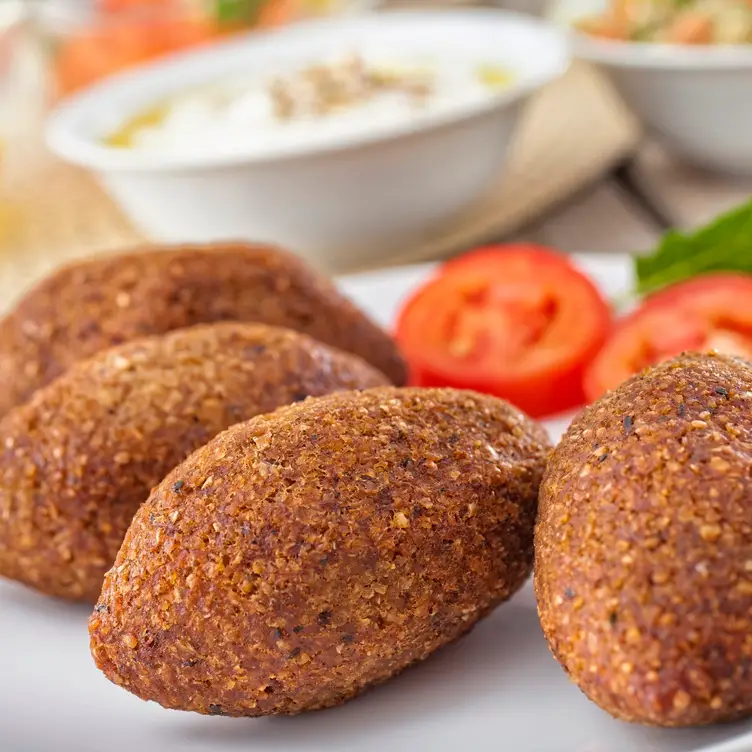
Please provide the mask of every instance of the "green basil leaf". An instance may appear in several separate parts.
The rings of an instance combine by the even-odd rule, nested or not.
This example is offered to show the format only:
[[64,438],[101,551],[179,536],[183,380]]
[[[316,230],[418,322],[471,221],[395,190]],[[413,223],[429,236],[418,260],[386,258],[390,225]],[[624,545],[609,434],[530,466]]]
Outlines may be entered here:
[[252,25],[256,20],[266,0],[216,0],[216,15],[217,19],[220,23],[233,24],[243,24]]
[[669,232],[651,255],[635,257],[636,292],[641,295],[706,272],[731,271],[752,273],[752,201],[743,205],[721,216],[709,225],[692,233]]

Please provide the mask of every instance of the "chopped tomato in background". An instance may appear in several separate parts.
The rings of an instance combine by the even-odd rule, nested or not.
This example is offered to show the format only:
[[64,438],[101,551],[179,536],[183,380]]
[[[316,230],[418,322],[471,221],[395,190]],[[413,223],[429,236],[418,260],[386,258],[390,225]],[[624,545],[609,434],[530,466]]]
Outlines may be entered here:
[[179,7],[182,0],[97,0],[97,6],[106,12],[112,12],[114,13],[144,8],[150,9],[156,7]]
[[647,298],[638,309],[619,323],[587,371],[585,378],[585,395],[591,402],[646,367],[670,358],[685,351],[704,351],[715,350],[752,360],[752,275],[732,273],[705,274],[669,287]]
[[62,40],[56,55],[54,66],[58,94],[65,95],[91,84],[102,78],[166,54],[186,49],[216,39],[220,34],[214,23],[209,19],[201,17],[177,17],[172,18],[144,20],[134,19],[95,29],[82,31]]
[[218,0],[214,14],[194,11],[173,0],[101,0],[100,7],[111,19],[60,38],[54,55],[53,68],[58,96],[65,96],[110,75],[162,56],[219,40],[228,35],[252,28],[269,28],[279,26],[296,19],[300,13],[300,0],[245,0],[231,5],[236,17],[229,13],[222,2]]
[[532,416],[539,417],[555,414],[582,405],[585,399],[582,385],[584,371],[605,341],[611,326],[611,310],[593,282],[565,256],[548,248],[528,244],[494,246],[475,251],[447,263],[407,301],[398,318],[395,336],[410,365],[412,384],[424,386],[447,386],[472,389],[505,398]]

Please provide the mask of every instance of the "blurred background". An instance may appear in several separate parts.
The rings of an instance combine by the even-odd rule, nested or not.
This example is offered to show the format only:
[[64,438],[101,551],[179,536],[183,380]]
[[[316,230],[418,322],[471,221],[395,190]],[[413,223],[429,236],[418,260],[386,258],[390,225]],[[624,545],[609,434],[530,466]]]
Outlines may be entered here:
[[[666,228],[697,226],[748,197],[752,188],[752,156],[736,155],[733,138],[751,140],[752,105],[748,96],[737,101],[738,111],[723,112],[708,92],[752,83],[749,50],[742,50],[734,61],[709,62],[711,73],[700,69],[706,64],[680,60],[686,79],[676,82],[677,70],[667,71],[665,85],[687,95],[667,102],[663,90],[647,91],[664,80],[641,61],[599,49],[599,39],[617,35],[613,29],[591,24],[593,47],[575,45],[574,63],[566,74],[543,89],[525,106],[503,169],[485,190],[459,211],[407,241],[388,247],[342,253],[316,262],[335,273],[446,257],[484,241],[518,238],[542,242],[567,251],[638,252],[652,248]],[[311,17],[386,11],[403,4],[426,9],[449,5],[490,5],[545,17],[562,29],[581,16],[615,18],[613,9],[654,13],[636,37],[620,41],[642,47],[665,39],[646,39],[644,29],[666,18],[672,0],[635,0],[612,3],[599,0],[504,0],[483,3],[443,0],[403,3],[349,0],[0,0],[0,278],[4,295],[62,259],[149,240],[148,234],[88,170],[55,156],[46,148],[43,131],[46,115],[63,101],[122,71],[197,48],[207,48],[237,36],[307,22]],[[699,124],[702,143],[726,144],[726,154],[693,155],[679,143],[683,137],[660,110],[662,101],[670,119]],[[751,11],[747,0],[730,0],[747,10],[723,19],[727,27],[739,31],[734,50],[744,45]],[[434,169],[442,181],[451,181],[455,170],[437,163]],[[722,123],[701,121],[711,109]]]

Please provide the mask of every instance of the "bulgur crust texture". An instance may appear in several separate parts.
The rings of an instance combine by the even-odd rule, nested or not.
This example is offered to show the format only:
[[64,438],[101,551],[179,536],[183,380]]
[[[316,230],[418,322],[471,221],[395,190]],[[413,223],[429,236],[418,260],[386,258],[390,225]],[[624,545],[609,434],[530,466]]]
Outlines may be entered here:
[[196,452],[161,483],[135,517],[89,624],[93,657],[109,679],[141,697],[172,708],[235,716],[291,714],[338,705],[460,637],[523,584],[530,571],[538,486],[549,449],[544,431],[515,409],[494,398],[452,389],[375,389],[311,399],[233,427]]
[[165,474],[200,446],[231,425],[292,402],[338,390],[386,385],[387,378],[357,357],[336,350],[296,332],[254,324],[223,323],[190,328],[122,345],[83,361],[0,420],[0,574],[51,595],[94,602],[100,593],[104,573],[112,564],[135,511]]
[[97,257],[61,268],[32,289],[0,323],[0,415],[27,400],[34,391],[54,379],[75,362],[108,347],[136,339],[194,325],[229,320],[264,323],[296,330],[343,350],[357,354],[387,375],[392,383],[404,384],[406,368],[391,338],[337,291],[333,284],[292,255],[273,248],[240,244],[219,245],[137,249],[130,253]]
[[752,371],[744,361],[714,354],[686,354],[636,376],[592,405],[575,421],[552,456],[541,489],[535,544],[535,586],[542,626],[554,655],[587,696],[618,719],[662,726],[688,726],[742,718],[752,711]]

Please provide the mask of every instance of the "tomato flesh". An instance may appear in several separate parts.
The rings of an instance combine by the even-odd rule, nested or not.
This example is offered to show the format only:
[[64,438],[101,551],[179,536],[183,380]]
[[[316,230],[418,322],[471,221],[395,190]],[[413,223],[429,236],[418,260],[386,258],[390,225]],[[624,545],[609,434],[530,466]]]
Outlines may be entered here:
[[715,351],[739,356],[752,360],[752,275],[734,274],[708,274],[670,287],[648,298],[637,310],[618,325],[588,370],[585,376],[585,392],[589,400],[593,400],[645,368],[687,351]]
[[562,254],[537,245],[495,246],[475,251],[442,266],[435,277],[414,293],[399,314],[396,338],[410,365],[412,384],[426,386],[448,386],[478,390],[505,398],[536,418],[573,408],[583,403],[582,376],[586,365],[603,344],[610,327],[610,309],[593,283]]

